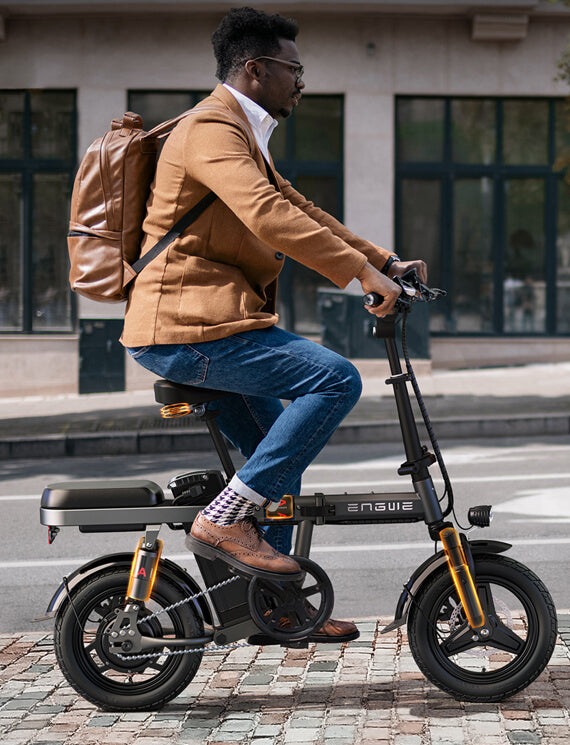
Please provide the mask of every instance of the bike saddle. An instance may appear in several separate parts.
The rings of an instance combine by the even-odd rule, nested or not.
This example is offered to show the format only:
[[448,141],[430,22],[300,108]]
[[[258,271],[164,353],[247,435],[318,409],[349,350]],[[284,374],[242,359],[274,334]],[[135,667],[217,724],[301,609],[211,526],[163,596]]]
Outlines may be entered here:
[[229,392],[172,382],[173,381],[164,380],[157,380],[154,384],[155,400],[159,403],[167,405],[184,403],[189,404],[201,404],[223,398],[234,394]]

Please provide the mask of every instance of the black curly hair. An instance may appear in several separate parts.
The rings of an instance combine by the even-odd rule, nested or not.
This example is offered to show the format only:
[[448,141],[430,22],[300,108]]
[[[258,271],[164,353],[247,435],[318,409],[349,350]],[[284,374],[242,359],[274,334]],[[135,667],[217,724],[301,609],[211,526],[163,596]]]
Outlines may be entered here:
[[273,56],[280,51],[279,39],[295,40],[298,33],[297,21],[275,14],[270,15],[262,11],[247,7],[232,9],[222,20],[212,36],[212,42],[217,63],[216,77],[223,83],[234,74],[245,61],[266,55]]

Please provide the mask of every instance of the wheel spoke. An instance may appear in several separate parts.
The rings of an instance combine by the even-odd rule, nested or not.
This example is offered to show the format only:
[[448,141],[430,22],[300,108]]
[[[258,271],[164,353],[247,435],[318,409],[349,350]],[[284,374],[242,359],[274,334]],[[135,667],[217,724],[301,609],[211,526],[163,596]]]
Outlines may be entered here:
[[440,648],[447,657],[449,657],[466,651],[475,647],[476,643],[473,639],[474,633],[468,623],[464,623],[463,625],[453,632],[440,644]]
[[525,640],[520,637],[500,620],[496,620],[497,625],[494,629],[490,638],[486,644],[495,648],[518,656],[523,650],[525,645]]
[[267,625],[273,627],[277,625],[283,616],[283,611],[282,607],[277,607],[269,613],[269,616],[266,616],[264,620]]
[[315,584],[301,589],[301,594],[306,598],[321,592],[321,588],[320,584]]
[[485,617],[496,616],[496,612],[494,600],[490,584],[486,582],[481,584],[477,583],[477,590],[479,598]]
[[84,646],[84,649],[86,653],[91,654],[92,652],[96,652],[97,650],[96,640],[93,640],[92,642]]
[[268,581],[266,586],[261,585],[260,589],[263,595],[272,598],[277,598],[281,599],[286,596],[287,590],[279,584],[275,582]]
[[305,625],[307,621],[311,620],[311,616],[305,604],[302,600],[298,600],[292,607],[290,611],[295,613],[297,617],[298,621],[301,626]]

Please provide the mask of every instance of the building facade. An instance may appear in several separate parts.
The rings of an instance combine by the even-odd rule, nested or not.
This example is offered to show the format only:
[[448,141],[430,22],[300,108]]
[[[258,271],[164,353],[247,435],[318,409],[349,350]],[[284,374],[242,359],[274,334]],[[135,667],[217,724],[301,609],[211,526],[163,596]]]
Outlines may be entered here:
[[[341,219],[353,230],[405,258],[423,257],[429,264],[431,282],[449,293],[428,315],[432,364],[449,367],[570,360],[570,187],[565,179],[570,147],[565,83],[556,80],[557,62],[570,36],[570,14],[567,7],[544,0],[449,0],[253,2],[247,4],[298,18],[301,31],[297,41],[305,71],[304,100],[293,117],[279,124],[270,145],[278,169],[312,200]],[[129,389],[148,385],[148,377],[125,358],[118,342],[124,306],[93,303],[69,293],[66,237],[70,191],[78,161],[90,143],[108,129],[112,118],[129,109],[139,112],[148,126],[188,109],[216,85],[210,37],[223,14],[237,3],[190,0],[21,0],[0,2],[0,397],[28,393],[58,393]],[[280,284],[280,314],[283,327],[320,338],[319,299],[331,289],[327,281],[288,260]],[[353,356],[370,356],[364,343],[355,345]]]

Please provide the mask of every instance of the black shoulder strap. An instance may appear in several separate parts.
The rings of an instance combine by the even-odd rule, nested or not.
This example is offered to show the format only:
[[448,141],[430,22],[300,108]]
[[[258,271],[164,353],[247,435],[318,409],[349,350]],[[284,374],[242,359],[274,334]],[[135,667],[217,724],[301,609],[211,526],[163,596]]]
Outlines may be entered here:
[[185,231],[205,210],[209,206],[216,200],[217,196],[214,192],[210,192],[205,196],[199,202],[180,218],[175,224],[154,246],[132,265],[132,268],[137,275],[145,267],[169,245]]

